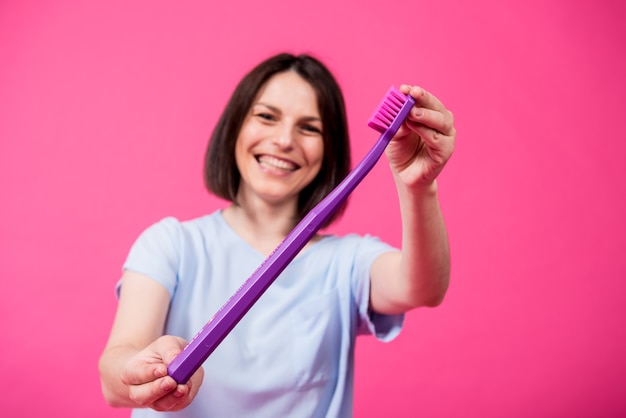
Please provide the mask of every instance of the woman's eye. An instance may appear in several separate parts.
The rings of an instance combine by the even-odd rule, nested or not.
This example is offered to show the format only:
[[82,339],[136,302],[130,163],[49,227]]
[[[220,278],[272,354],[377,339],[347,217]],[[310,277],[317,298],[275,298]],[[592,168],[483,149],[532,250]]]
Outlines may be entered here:
[[311,133],[321,134],[321,129],[313,125],[304,125],[300,128],[305,131]]
[[271,121],[275,120],[274,116],[268,113],[257,113],[256,116],[264,120]]

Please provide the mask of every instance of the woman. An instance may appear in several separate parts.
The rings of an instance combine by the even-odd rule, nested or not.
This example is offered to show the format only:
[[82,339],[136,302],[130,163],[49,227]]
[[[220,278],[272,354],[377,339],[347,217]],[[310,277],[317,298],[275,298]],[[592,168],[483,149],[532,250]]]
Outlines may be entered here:
[[[401,328],[404,312],[420,306],[436,306],[442,301],[449,281],[449,253],[446,230],[438,201],[436,178],[453,152],[455,135],[452,115],[434,96],[419,87],[403,85],[400,90],[416,98],[416,106],[386,149],[400,201],[402,224],[402,247],[400,251],[370,236],[315,236],[186,384],[177,384],[167,373],[167,365],[314,205],[323,199],[345,176],[349,169],[349,144],[342,93],[332,75],[322,63],[308,55],[279,54],[261,63],[240,81],[213,133],[206,156],[205,181],[211,192],[232,202],[227,208],[185,223],[169,217],[148,228],[131,248],[119,286],[119,304],[111,335],[99,363],[105,399],[113,406],[134,407],[133,417],[162,416],[157,411],[172,411],[172,416],[298,416],[352,416],[354,342],[357,335],[371,333],[384,342],[395,337]],[[328,223],[341,214],[342,207]]]

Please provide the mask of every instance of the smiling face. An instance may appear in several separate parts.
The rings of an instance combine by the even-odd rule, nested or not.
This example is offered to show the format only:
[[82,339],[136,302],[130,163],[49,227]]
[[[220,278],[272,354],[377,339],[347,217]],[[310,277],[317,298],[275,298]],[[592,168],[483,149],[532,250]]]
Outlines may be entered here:
[[274,75],[260,90],[243,122],[235,147],[235,155],[237,167],[241,175],[237,200],[241,202],[259,199],[271,205],[293,204],[295,209],[298,195],[315,177],[321,169],[324,151],[321,119],[318,109],[317,96],[312,86],[296,73],[291,70]]

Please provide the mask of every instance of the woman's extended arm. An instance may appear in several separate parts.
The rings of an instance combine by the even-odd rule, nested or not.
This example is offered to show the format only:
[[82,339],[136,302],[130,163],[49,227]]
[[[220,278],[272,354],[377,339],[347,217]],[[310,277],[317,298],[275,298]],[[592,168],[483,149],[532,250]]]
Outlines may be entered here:
[[99,362],[99,367],[104,397],[110,405],[118,407],[148,407],[161,411],[182,409],[189,404],[194,397],[202,381],[203,375],[201,368],[186,385],[178,385],[167,373],[167,366],[186,344],[182,338],[162,335],[170,301],[168,292],[158,283],[145,275],[125,270],[123,277],[118,308],[110,336]]
[[415,97],[416,103],[408,118],[387,148],[386,153],[390,163],[399,196],[402,222],[402,247],[400,253],[387,253],[382,255],[373,263],[371,271],[371,307],[375,312],[389,314],[400,313],[419,306],[435,306],[441,303],[447,290],[450,273],[450,254],[446,227],[439,203],[436,179],[453,152],[456,135],[453,116],[436,97],[419,87],[403,85],[400,90]]

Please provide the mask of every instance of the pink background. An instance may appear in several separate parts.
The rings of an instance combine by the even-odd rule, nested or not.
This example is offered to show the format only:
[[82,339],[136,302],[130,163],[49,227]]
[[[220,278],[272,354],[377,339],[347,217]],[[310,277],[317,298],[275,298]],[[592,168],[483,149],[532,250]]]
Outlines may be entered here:
[[[403,335],[387,346],[365,337],[358,342],[355,410],[357,417],[613,417],[626,415],[625,249],[626,137],[624,133],[626,9],[624,1],[438,1],[390,0],[383,2],[322,0],[312,2],[108,1],[3,1],[0,5],[0,275],[0,355],[2,416],[123,417],[129,412],[109,408],[101,398],[96,363],[109,331],[116,303],[113,288],[130,245],[143,228],[168,214],[187,219],[216,209],[222,204],[204,191],[201,178],[202,159],[208,135],[236,82],[250,67],[273,52],[313,52],[329,65],[345,90],[356,162],[377,138],[365,123],[389,85],[404,82],[418,83],[438,95],[455,114],[459,134],[456,153],[440,180],[441,200],[449,228],[453,259],[452,286],[442,307],[410,312]],[[353,194],[349,211],[332,232],[371,232],[396,245],[400,240],[397,201],[384,159]]]

